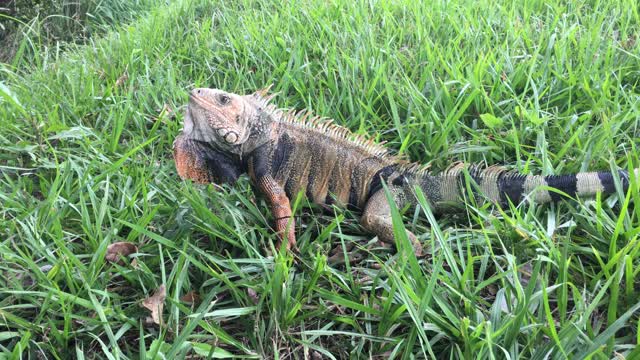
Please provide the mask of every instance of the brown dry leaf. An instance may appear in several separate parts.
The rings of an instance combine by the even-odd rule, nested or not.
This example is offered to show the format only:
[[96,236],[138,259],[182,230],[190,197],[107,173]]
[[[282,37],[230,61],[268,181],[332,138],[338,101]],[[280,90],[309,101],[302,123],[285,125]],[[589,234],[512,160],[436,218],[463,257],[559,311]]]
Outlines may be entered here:
[[256,305],[259,303],[259,296],[255,290],[251,288],[247,288],[247,293],[252,302]]
[[416,236],[411,233],[410,233],[408,237],[413,249],[414,253],[417,258],[419,258],[425,255],[425,253],[423,250],[423,244],[418,240]]
[[136,245],[128,242],[117,242],[110,244],[107,248],[105,259],[110,262],[115,263],[122,265],[124,264],[121,258],[127,257],[132,254],[138,252],[138,249]]
[[628,50],[634,47],[636,43],[636,36],[634,35],[632,35],[627,38],[627,40],[623,43],[623,47],[627,50]]
[[117,79],[115,83],[115,87],[119,87],[123,85],[128,79],[128,73],[125,69],[125,72]]
[[196,303],[200,301],[200,298],[197,292],[193,291],[190,291],[184,295],[180,298],[180,301],[187,303],[192,304]]
[[151,311],[151,318],[155,324],[161,324],[162,320],[162,316],[164,301],[166,297],[166,288],[164,284],[162,284],[151,297],[145,299],[142,305],[147,309]]
[[164,104],[162,111],[161,109],[161,114],[163,114],[167,116],[167,117],[171,119],[175,117],[175,113],[174,112],[168,104]]
[[159,112],[158,116],[152,116],[151,118],[154,122],[157,121],[162,121],[163,123],[167,123],[167,120],[171,120],[175,119],[176,115],[175,113],[169,105],[165,103],[162,108],[162,109],[158,110]]

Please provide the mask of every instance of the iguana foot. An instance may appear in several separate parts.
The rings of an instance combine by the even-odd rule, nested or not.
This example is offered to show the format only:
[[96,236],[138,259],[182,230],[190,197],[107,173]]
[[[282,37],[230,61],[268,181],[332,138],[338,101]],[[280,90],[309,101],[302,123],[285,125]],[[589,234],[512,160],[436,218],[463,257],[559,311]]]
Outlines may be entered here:
[[[390,207],[383,189],[379,191],[373,194],[366,204],[365,209],[361,218],[361,225],[368,231],[378,236],[379,240],[386,243],[395,244],[391,211]],[[411,232],[406,230],[407,236],[413,248],[414,254],[418,257],[422,257],[424,252],[422,245],[416,236]],[[389,189],[391,190],[393,194],[393,189]]]

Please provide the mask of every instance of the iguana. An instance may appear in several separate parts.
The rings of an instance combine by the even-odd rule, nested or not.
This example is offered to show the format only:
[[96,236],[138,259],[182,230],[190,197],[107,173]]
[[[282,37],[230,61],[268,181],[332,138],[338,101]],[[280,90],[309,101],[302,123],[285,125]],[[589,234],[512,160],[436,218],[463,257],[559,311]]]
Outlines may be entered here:
[[[275,220],[275,229],[291,250],[295,245],[295,232],[292,225],[290,201],[301,191],[314,203],[339,205],[362,209],[361,226],[384,242],[393,242],[391,210],[383,186],[384,181],[398,209],[416,203],[414,190],[416,186],[422,190],[431,206],[437,210],[462,201],[468,189],[472,189],[473,194],[499,204],[518,203],[526,198],[538,203],[557,201],[565,196],[591,196],[599,192],[607,194],[616,192],[615,175],[610,172],[591,172],[556,176],[524,175],[496,166],[485,168],[457,165],[438,175],[433,175],[420,167],[391,154],[387,149],[323,118],[312,115],[306,111],[281,110],[270,102],[272,98],[267,89],[243,96],[216,89],[199,88],[191,92],[182,132],[174,141],[174,157],[179,176],[200,183],[234,183],[242,173],[248,173],[252,183],[268,202]],[[629,172],[620,170],[617,174],[623,192],[629,188]],[[411,242],[417,243],[415,235],[408,231]]]

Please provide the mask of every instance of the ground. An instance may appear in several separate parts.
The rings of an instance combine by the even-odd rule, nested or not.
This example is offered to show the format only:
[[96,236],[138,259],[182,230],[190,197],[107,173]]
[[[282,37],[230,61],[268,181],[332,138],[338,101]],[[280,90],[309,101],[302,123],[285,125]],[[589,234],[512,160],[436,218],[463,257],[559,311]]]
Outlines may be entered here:
[[[471,202],[455,213],[434,215],[426,208],[396,216],[398,235],[405,225],[429,245],[429,257],[415,258],[403,237],[398,238],[398,251],[382,248],[358,225],[356,212],[310,207],[302,198],[294,201],[300,253],[268,255],[275,238],[265,202],[252,191],[246,178],[232,187],[202,186],[179,180],[171,158],[171,144],[180,128],[189,88],[209,86],[243,94],[273,83],[281,107],[308,108],[357,132],[387,142],[386,146],[438,171],[457,161],[507,165],[524,173],[556,174],[580,171],[639,167],[637,140],[640,130],[640,12],[636,1],[433,1],[291,1],[245,0],[236,2],[184,0],[169,3],[131,1],[136,17],[114,17],[107,29],[81,41],[83,45],[21,40],[25,50],[0,70],[0,353],[17,358],[182,358],[186,356],[309,358],[586,358],[638,357],[640,293],[640,194],[637,187],[609,198],[581,199],[552,206],[522,205],[503,209]],[[131,242],[137,251],[121,263],[107,261],[114,243]],[[127,1],[118,1],[118,11],[127,11]]]

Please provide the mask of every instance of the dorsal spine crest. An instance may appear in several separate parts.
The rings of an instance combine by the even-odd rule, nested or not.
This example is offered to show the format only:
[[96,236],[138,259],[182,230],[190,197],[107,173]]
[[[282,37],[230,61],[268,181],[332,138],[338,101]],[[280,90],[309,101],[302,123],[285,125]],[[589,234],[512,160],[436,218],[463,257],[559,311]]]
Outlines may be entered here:
[[339,141],[347,142],[358,147],[374,156],[387,159],[391,161],[402,162],[401,158],[390,153],[389,150],[381,146],[385,143],[378,143],[373,139],[351,132],[348,128],[335,124],[333,119],[312,114],[310,110],[281,109],[269,103],[273,95],[265,96],[262,90],[253,94],[259,107],[269,114],[275,122],[291,124],[306,129],[310,129]]

